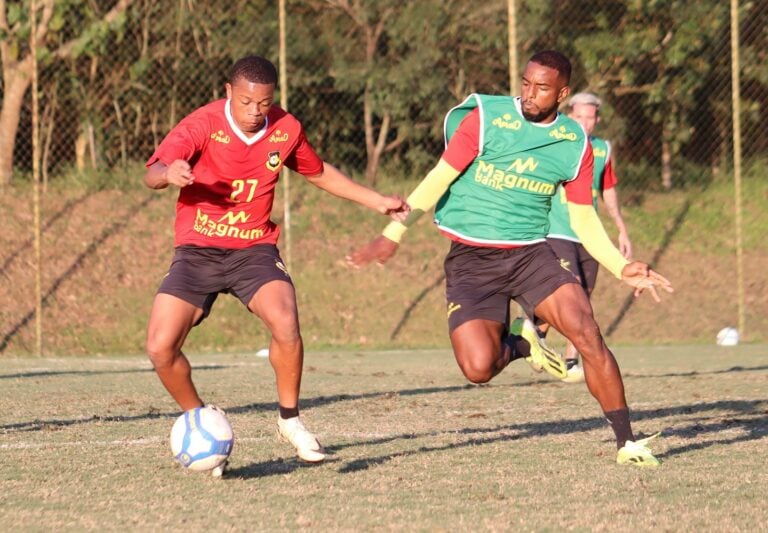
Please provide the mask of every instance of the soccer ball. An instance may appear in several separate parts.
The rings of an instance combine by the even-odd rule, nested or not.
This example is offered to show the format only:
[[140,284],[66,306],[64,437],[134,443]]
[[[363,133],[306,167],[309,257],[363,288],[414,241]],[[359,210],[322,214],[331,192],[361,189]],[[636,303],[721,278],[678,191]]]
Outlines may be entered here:
[[716,339],[718,345],[723,346],[733,346],[738,345],[739,341],[739,334],[737,329],[732,327],[725,327],[718,332]]
[[171,449],[174,456],[185,468],[195,471],[205,471],[214,469],[224,463],[231,453],[234,442],[234,435],[230,424],[223,412],[211,407],[202,407],[189,410],[182,414],[175,422],[172,428],[170,438]]

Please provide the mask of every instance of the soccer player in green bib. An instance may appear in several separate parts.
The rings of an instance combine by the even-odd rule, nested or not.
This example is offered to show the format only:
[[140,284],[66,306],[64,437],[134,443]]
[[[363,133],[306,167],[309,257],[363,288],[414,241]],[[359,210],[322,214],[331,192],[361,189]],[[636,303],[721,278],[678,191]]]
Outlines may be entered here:
[[473,94],[446,114],[444,125],[446,147],[439,161],[407,199],[412,211],[405,221],[390,223],[379,237],[349,255],[348,262],[357,268],[373,261],[384,263],[395,254],[402,236],[421,214],[435,206],[435,224],[453,242],[445,261],[448,329],[456,360],[466,378],[475,384],[489,381],[513,360],[523,357],[562,379],[566,374],[564,361],[541,342],[530,319],[510,321],[509,304],[513,298],[530,317],[539,316],[571,341],[582,356],[586,382],[616,435],[617,463],[653,466],[660,464],[647,445],[651,437],[637,441],[632,431],[622,378],[616,360],[604,342],[587,296],[576,277],[561,265],[546,239],[549,229],[548,212],[557,187],[562,184],[574,230],[589,253],[618,278],[635,288],[636,296],[648,289],[658,302],[657,288],[672,292],[671,283],[643,262],[627,260],[611,243],[592,204],[593,152],[584,128],[556,110],[569,95],[571,64],[560,52],[549,50],[532,55],[523,74],[521,97]]
[[[593,151],[594,166],[592,187],[593,207],[598,209],[598,197],[602,197],[604,204],[618,231],[618,247],[622,255],[628,259],[632,256],[631,242],[621,212],[616,189],[617,179],[613,169],[611,143],[592,134],[599,121],[599,109],[602,103],[596,95],[585,91],[572,95],[568,102],[568,116],[578,122],[584,129],[589,138]],[[550,229],[546,239],[562,263],[577,276],[588,297],[593,293],[598,273],[598,263],[586,250],[571,226],[570,216],[566,197],[563,187],[559,187],[553,200],[549,215]],[[578,352],[572,343],[568,341],[565,353],[567,376],[563,381],[571,383],[584,381],[583,368],[578,363]],[[541,333],[546,334],[549,324],[537,324]]]

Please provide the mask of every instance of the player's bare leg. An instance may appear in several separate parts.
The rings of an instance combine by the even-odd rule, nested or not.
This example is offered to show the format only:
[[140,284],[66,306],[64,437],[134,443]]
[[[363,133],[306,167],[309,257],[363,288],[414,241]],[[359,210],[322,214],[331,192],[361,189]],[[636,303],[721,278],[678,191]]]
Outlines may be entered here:
[[150,315],[146,344],[146,350],[160,380],[177,403],[185,411],[203,405],[191,378],[191,367],[188,360],[181,350],[188,333],[196,322],[202,315],[202,310],[187,302],[169,294],[159,293],[155,298]]
[[618,365],[613,355],[605,344],[598,326],[594,318],[591,306],[586,294],[580,286],[575,284],[566,284],[561,286],[536,306],[535,313],[562,333],[575,347],[582,357],[588,388],[605,412],[626,408],[626,403],[623,384]]
[[560,287],[537,306],[535,312],[569,339],[581,354],[588,389],[600,405],[615,434],[618,451],[617,461],[621,464],[636,464],[642,466],[657,466],[659,462],[646,446],[648,439],[636,441],[633,434],[626,402],[623,383],[618,365],[613,355],[607,347],[597,324],[594,319],[591,306],[586,294],[577,284],[567,284]]
[[255,314],[260,317],[271,332],[269,359],[275,373],[280,413],[278,420],[278,431],[280,435],[294,445],[300,458],[310,462],[319,462],[325,458],[325,452],[313,434],[308,431],[299,417],[298,404],[301,383],[304,351],[300,330],[294,287],[288,282],[277,280],[265,283],[252,298],[248,307]]
[[294,288],[290,283],[278,280],[265,283],[252,298],[248,308],[264,322],[271,334],[269,350],[269,360],[275,372],[279,405],[286,408],[294,408],[298,406],[303,364],[303,343],[300,335],[298,315]]
[[489,381],[506,367],[510,361],[511,351],[510,346],[502,340],[505,335],[503,323],[484,319],[473,319],[465,322],[454,329],[450,337],[456,361],[466,378],[473,383],[484,383]]

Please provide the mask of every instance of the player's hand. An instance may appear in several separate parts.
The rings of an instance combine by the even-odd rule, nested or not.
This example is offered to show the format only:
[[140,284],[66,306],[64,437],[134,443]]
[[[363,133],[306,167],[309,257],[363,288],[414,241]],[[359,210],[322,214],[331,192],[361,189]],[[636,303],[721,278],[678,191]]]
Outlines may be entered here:
[[191,171],[191,167],[187,161],[179,159],[170,164],[166,169],[165,175],[168,184],[183,188],[193,183],[195,178]]
[[628,236],[625,232],[620,232],[618,237],[619,247],[620,252],[626,259],[631,260],[632,254],[632,247],[631,242]]
[[360,268],[374,261],[379,264],[383,264],[389,260],[397,251],[399,244],[381,235],[369,242],[369,243],[349,254],[346,258],[347,264],[355,268]]
[[670,293],[674,292],[670,281],[658,273],[651,269],[649,265],[638,261],[633,261],[625,266],[622,271],[622,280],[626,283],[635,288],[634,294],[637,298],[644,290],[649,290],[655,301],[660,302],[661,300],[658,294],[657,288],[660,288]]
[[410,212],[410,207],[402,197],[398,195],[382,195],[381,201],[375,209],[382,214],[388,215],[394,220],[400,222],[404,222]]

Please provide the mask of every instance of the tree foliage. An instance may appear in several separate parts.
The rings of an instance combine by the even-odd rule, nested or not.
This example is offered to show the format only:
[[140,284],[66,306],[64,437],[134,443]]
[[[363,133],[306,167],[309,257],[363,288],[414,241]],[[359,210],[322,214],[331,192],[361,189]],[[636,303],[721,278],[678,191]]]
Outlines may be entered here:
[[[287,60],[289,109],[303,120],[314,144],[324,157],[373,182],[381,171],[418,175],[434,163],[442,148],[442,120],[446,112],[471,92],[508,93],[507,0],[468,2],[464,0],[287,0]],[[278,60],[278,4],[272,0],[219,2],[208,0],[39,0],[44,38],[38,42],[44,134],[48,135],[46,168],[72,164],[109,166],[146,158],[171,126],[196,107],[221,96],[231,61],[250,52]],[[521,61],[537,50],[556,47],[571,57],[575,66],[572,87],[597,92],[605,99],[603,133],[617,141],[624,161],[671,168],[679,159],[715,166],[725,164],[731,123],[730,88],[729,13],[726,5],[716,0],[556,0],[552,2],[518,0],[518,48]],[[754,132],[763,127],[758,114],[768,98],[767,17],[763,2],[742,2],[742,104],[745,128]],[[29,57],[28,1],[0,0],[0,47],[3,51],[3,107],[25,85],[14,85],[14,75],[28,76],[22,62]],[[16,168],[29,167],[28,95],[19,102]],[[768,135],[751,135],[746,153],[765,152]],[[0,131],[7,141],[11,126]]]

